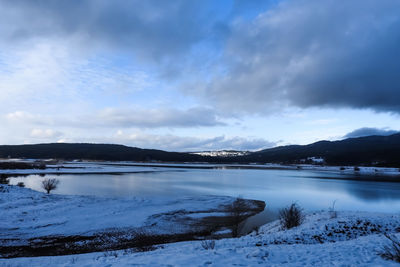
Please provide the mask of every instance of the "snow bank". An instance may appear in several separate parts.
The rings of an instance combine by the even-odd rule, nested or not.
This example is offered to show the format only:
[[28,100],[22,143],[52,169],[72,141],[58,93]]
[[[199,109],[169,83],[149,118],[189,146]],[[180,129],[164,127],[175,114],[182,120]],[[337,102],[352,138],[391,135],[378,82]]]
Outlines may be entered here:
[[[254,233],[240,238],[216,240],[214,249],[205,249],[199,241],[182,242],[178,243],[163,245],[154,251],[135,253],[130,250],[122,250],[104,253],[94,253],[75,255],[52,257],[1,259],[0,265],[11,266],[399,266],[395,262],[384,260],[377,254],[388,241],[382,234],[385,232],[399,236],[397,227],[400,223],[400,215],[351,212],[338,212],[338,218],[331,218],[330,212],[319,212],[312,214],[308,214],[304,224],[290,230],[282,230],[277,222],[273,222],[260,228],[258,234]],[[330,237],[329,233],[337,233]],[[322,238],[314,238],[318,235]]]
[[[83,251],[90,250],[90,246],[118,246],[122,241],[127,242],[140,231],[150,235],[182,235],[190,233],[198,233],[210,230],[206,222],[210,222],[214,218],[229,215],[229,207],[235,198],[218,196],[184,197],[174,200],[162,198],[145,199],[133,197],[113,198],[86,196],[70,196],[40,193],[30,189],[14,186],[0,185],[0,209],[2,213],[0,219],[0,254],[7,256],[14,255],[13,247],[24,251],[29,254],[30,247],[41,248],[45,245],[62,246],[63,239],[70,246],[84,245]],[[256,214],[264,209],[264,203],[259,201],[246,200],[249,212],[248,216]],[[105,247],[97,247],[92,252]]]

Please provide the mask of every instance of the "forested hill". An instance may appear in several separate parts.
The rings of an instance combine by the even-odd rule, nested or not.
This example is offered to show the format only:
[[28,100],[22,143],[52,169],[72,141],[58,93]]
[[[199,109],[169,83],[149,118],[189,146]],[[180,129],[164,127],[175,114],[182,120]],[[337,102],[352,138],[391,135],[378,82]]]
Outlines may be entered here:
[[240,158],[240,162],[264,162],[287,163],[297,163],[305,159],[312,157],[319,157],[323,158],[327,164],[334,165],[364,165],[387,166],[393,166],[400,167],[400,133],[388,136],[372,136],[353,138],[337,141],[322,141],[306,145],[295,145],[278,147],[255,152]]
[[150,149],[143,149],[121,145],[107,144],[93,144],[77,143],[73,144],[65,143],[59,143],[28,145],[4,145],[0,146],[0,157],[5,158],[9,157],[14,158],[30,158],[45,159],[49,158],[64,159],[111,160],[112,161],[153,161],[176,162],[202,162],[227,163],[300,163],[307,159],[312,157],[323,158],[326,164],[333,165],[359,165],[392,166],[400,167],[400,133],[388,136],[370,136],[357,138],[353,138],[337,141],[322,141],[307,145],[294,145],[277,147],[254,152],[241,156],[216,157],[210,156],[204,156],[188,153],[172,152]]
[[208,159],[204,157],[187,153],[169,152],[152,149],[143,149],[121,145],[109,144],[66,143],[51,143],[49,144],[19,145],[4,145],[0,146],[0,158],[23,158],[46,159],[50,158],[61,159],[76,159],[99,160],[122,161],[171,161],[175,162],[196,161],[203,161]]

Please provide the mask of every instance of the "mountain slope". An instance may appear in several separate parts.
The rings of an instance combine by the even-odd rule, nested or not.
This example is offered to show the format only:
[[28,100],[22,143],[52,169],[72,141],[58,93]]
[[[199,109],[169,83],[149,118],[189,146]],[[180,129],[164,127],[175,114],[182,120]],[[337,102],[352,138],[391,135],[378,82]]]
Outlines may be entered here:
[[321,141],[307,145],[295,145],[272,148],[256,152],[246,156],[241,157],[239,161],[246,162],[270,162],[293,163],[309,157],[321,157],[325,159],[326,163],[330,164],[345,165],[354,165],[358,164],[371,165],[394,166],[400,166],[400,133],[388,136],[371,136],[356,138],[351,138],[339,141]]
[[321,141],[307,145],[294,145],[277,147],[250,153],[246,155],[226,157],[205,156],[188,153],[168,152],[160,150],[148,149],[109,144],[72,144],[62,143],[27,145],[4,145],[0,146],[0,158],[35,158],[40,159],[47,158],[70,159],[106,160],[119,161],[154,161],[177,162],[202,162],[225,163],[249,163],[253,162],[264,163],[298,163],[310,157],[321,157],[325,159],[325,163],[332,165],[362,165],[389,166],[400,167],[400,133],[388,136],[372,136],[356,138],[351,138],[338,141]]
[[148,149],[142,149],[134,147],[130,147],[121,145],[107,144],[68,143],[51,143],[49,144],[21,145],[4,145],[0,146],[0,157],[5,158],[9,157],[14,158],[30,158],[43,159],[47,158],[68,159],[79,159],[102,160],[112,160],[121,161],[125,160],[138,161],[150,161],[154,160],[165,161],[175,161],[179,162],[186,161],[203,161],[208,158],[197,155],[193,155],[188,153],[168,152],[160,150]]

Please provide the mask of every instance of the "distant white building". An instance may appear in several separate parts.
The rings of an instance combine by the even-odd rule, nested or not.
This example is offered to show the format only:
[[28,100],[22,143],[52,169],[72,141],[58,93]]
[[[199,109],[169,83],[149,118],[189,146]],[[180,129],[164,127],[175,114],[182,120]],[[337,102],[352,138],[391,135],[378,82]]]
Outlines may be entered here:
[[317,164],[323,164],[325,162],[324,158],[320,157],[308,157],[307,160]]
[[212,156],[225,157],[236,156],[240,156],[249,154],[249,152],[247,151],[237,151],[227,150],[224,150],[220,151],[212,151],[194,152],[190,153],[193,154],[204,156]]

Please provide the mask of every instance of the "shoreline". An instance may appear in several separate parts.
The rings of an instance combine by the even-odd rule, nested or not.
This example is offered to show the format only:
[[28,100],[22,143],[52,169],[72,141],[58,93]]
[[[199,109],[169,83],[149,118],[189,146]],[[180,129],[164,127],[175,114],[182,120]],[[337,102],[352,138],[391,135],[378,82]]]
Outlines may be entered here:
[[215,164],[203,163],[199,164],[187,163],[180,164],[164,163],[107,162],[65,162],[58,164],[48,164],[45,169],[27,169],[5,170],[0,170],[0,174],[13,176],[38,175],[88,175],[92,174],[101,175],[119,175],[133,173],[174,172],[199,169],[200,170],[275,170],[298,171],[306,171],[331,174],[335,174],[338,176],[327,176],[311,177],[309,178],[326,179],[355,180],[362,181],[400,182],[400,169],[396,168],[377,167],[339,166],[326,166],[301,164],[291,165],[269,164],[262,164],[258,165],[254,164]]
[[0,259],[0,265],[13,266],[129,266],[133,263],[137,266],[257,266],[280,266],[284,265],[295,266],[348,266],[349,262],[356,266],[398,266],[398,263],[382,258],[381,254],[385,246],[390,245],[390,240],[386,239],[385,234],[399,238],[399,231],[400,215],[393,213],[350,212],[337,211],[337,217],[328,211],[306,213],[305,221],[300,226],[287,230],[282,230],[278,220],[264,225],[259,229],[243,237],[204,241],[189,241],[165,244],[146,251],[141,251],[126,249],[60,256],[49,256]]
[[[172,242],[194,240],[212,235],[223,229],[230,229],[233,222],[231,206],[235,199],[231,197],[215,196],[183,197],[171,200],[162,198],[154,199],[148,199],[132,197],[102,197],[47,194],[29,189],[10,185],[0,185],[0,208],[3,212],[0,222],[0,254],[2,258],[37,256],[51,256],[76,254],[120,249],[149,247]],[[245,199],[243,209],[240,215],[240,222],[264,210],[266,204],[262,201]]]

